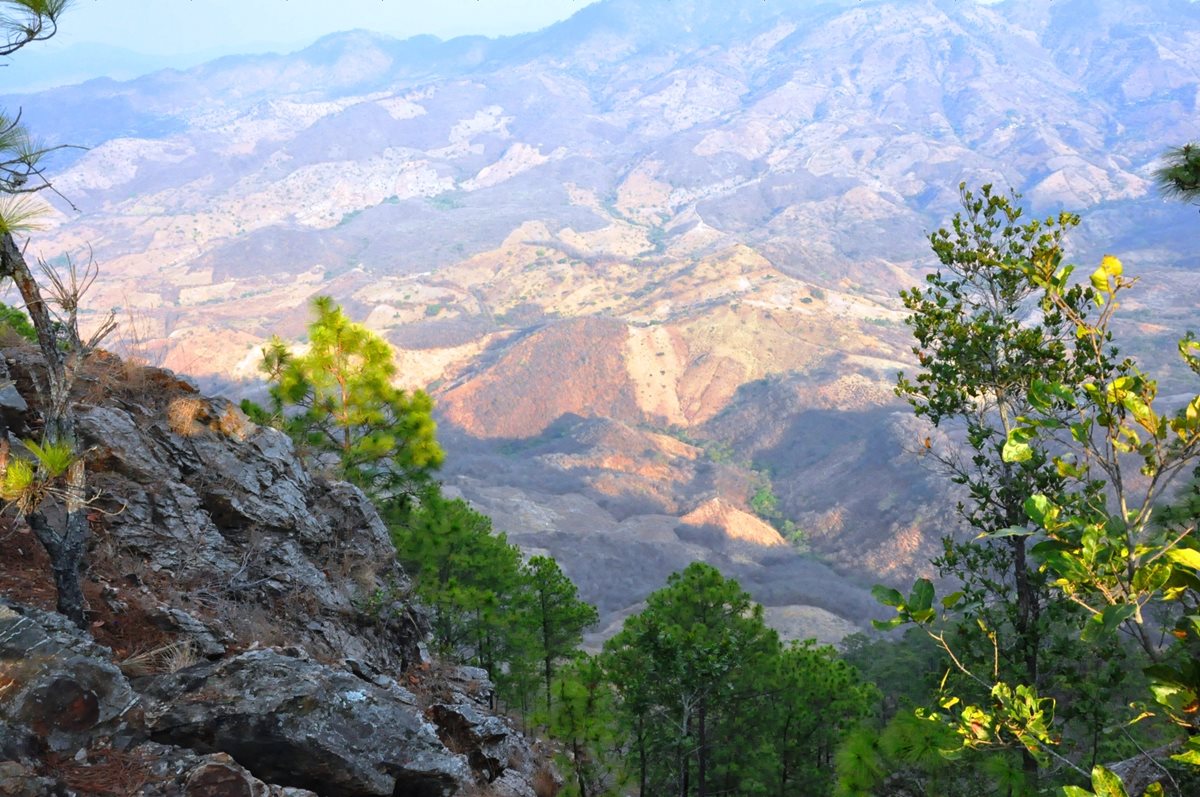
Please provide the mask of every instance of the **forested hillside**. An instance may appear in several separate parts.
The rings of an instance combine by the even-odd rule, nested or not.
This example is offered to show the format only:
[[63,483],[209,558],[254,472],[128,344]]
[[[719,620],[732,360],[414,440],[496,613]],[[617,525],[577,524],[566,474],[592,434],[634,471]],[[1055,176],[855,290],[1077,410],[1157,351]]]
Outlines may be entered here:
[[[442,477],[528,551],[554,553],[601,611],[609,629],[670,573],[701,557],[743,580],[787,635],[837,639],[870,615],[869,577],[900,583],[927,570],[957,500],[910,455],[921,435],[892,394],[893,375],[912,364],[898,293],[934,263],[922,236],[955,212],[958,181],[1017,188],[1038,214],[1066,209],[1083,215],[1065,245],[1083,263],[1114,251],[1154,276],[1127,309],[1130,340],[1172,393],[1184,389],[1161,352],[1193,312],[1195,254],[1185,204],[1165,202],[1149,188],[1155,157],[1194,134],[1197,10],[1184,0],[1101,4],[1091,14],[1070,3],[755,3],[675,2],[651,16],[644,4],[606,0],[545,31],[505,39],[395,40],[363,32],[331,36],[296,54],[237,57],[124,82],[101,81],[10,99],[46,140],[92,147],[57,153],[56,184],[72,202],[31,245],[50,258],[90,247],[106,270],[91,306],[124,308],[127,351],[195,376],[236,400],[252,389],[261,347],[272,334],[298,340],[311,297],[326,294],[397,348],[398,377],[405,387],[430,390],[450,458]],[[755,517],[820,560],[788,556]],[[777,501],[773,518],[757,513],[750,501],[765,487]]]
[[[1184,0],[1044,4],[1019,2],[670,3],[655,14],[631,0],[600,0],[547,30],[503,39],[394,40],[364,31],[334,34],[295,54],[236,57],[120,83],[104,80],[8,99],[0,127],[0,547],[0,795],[548,796],[765,795],[1183,797],[1200,791],[1200,343],[1194,335],[1200,164],[1193,125],[1200,97],[1200,5]],[[56,35],[64,0],[0,0],[1,57]]]

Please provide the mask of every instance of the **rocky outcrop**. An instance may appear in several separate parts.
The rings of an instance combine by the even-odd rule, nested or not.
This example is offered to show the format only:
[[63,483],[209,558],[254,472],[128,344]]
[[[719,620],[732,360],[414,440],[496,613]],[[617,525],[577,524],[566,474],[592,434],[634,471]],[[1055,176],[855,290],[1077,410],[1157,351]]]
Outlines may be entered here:
[[[262,650],[160,676],[145,686],[147,731],[154,740],[202,751],[224,750],[238,760],[253,761],[256,775],[279,783],[316,789],[328,797],[410,794],[420,797],[441,797],[471,778],[465,757],[449,752],[439,741],[435,727],[423,717],[415,694],[388,679],[382,685],[308,659],[297,650],[285,652]],[[512,730],[498,720],[501,737],[512,738]]]
[[98,735],[112,735],[123,730],[138,699],[119,668],[110,661],[109,651],[96,644],[62,616],[34,609],[0,605],[0,720],[7,728],[12,743],[27,750],[38,747],[57,753],[72,752],[86,746]]
[[[486,709],[491,686],[482,670],[437,680],[436,694],[423,681],[442,668],[423,654],[424,619],[406,600],[410,582],[397,564],[387,531],[369,500],[356,488],[307,469],[284,434],[253,424],[228,400],[207,398],[169,372],[131,367],[113,358],[92,364],[77,398],[78,432],[85,446],[93,498],[88,572],[85,581],[91,629],[83,632],[55,613],[48,572],[31,537],[15,524],[7,532],[10,555],[0,561],[0,795],[139,794],[149,797],[354,797],[403,795],[442,797],[464,792],[532,797],[531,774],[536,759],[519,733]],[[36,356],[23,349],[6,351],[13,400],[0,396],[0,430],[19,453],[21,439],[37,435]]]
[[148,767],[150,781],[139,790],[139,797],[317,797],[314,792],[304,789],[265,783],[253,775],[226,753],[199,755],[189,750],[150,742],[135,748],[134,756],[146,759],[152,762]]

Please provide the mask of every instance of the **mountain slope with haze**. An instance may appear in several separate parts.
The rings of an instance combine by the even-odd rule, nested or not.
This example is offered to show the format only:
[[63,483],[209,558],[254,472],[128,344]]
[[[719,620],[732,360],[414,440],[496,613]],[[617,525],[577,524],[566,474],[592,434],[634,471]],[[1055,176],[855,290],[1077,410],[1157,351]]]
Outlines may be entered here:
[[[292,55],[229,57],[185,71],[164,71],[122,83],[104,80],[8,100],[50,141],[88,145],[63,159],[55,184],[81,211],[61,207],[31,246],[49,260],[90,248],[105,270],[90,305],[128,307],[127,349],[240,395],[253,389],[259,347],[272,333],[299,340],[311,296],[329,294],[393,343],[407,384],[430,387],[439,403],[449,459],[446,479],[528,550],[550,550],[613,624],[688,560],[706,558],[747,583],[777,617],[801,618],[788,633],[837,637],[872,612],[863,583],[912,578],[956,527],[952,495],[912,452],[926,433],[891,396],[895,372],[913,365],[897,294],[933,264],[924,236],[954,213],[959,181],[1013,186],[1037,214],[1073,209],[1084,216],[1069,256],[1086,265],[1110,250],[1147,279],[1127,305],[1128,328],[1171,392],[1164,340],[1194,318],[1199,289],[1194,210],[1156,197],[1149,177],[1163,149],[1195,137],[1200,99],[1200,5],[1182,0],[1046,4],[1016,0],[990,5],[940,0],[811,3],[604,0],[541,32],[503,39],[397,40],[362,31],[332,35]],[[766,483],[807,540],[808,557],[748,528],[749,499]]]

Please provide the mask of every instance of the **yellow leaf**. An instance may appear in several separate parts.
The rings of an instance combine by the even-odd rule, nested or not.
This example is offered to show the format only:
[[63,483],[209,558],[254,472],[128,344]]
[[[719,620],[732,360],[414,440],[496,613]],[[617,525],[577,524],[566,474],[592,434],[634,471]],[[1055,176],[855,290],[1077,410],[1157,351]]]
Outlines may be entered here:
[[1121,276],[1123,272],[1123,266],[1120,260],[1114,256],[1110,255],[1105,255],[1102,259],[1101,268],[1106,275],[1113,277]]
[[1189,548],[1176,548],[1168,551],[1166,556],[1174,563],[1196,570],[1200,570],[1200,550]]

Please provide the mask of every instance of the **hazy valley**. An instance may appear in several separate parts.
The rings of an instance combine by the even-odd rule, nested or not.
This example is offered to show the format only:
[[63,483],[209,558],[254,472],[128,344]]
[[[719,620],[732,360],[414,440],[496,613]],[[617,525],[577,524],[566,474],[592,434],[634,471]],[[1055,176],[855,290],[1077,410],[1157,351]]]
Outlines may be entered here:
[[[552,552],[611,629],[671,572],[698,558],[741,580],[787,635],[839,639],[874,611],[864,584],[911,579],[956,527],[952,495],[915,454],[926,432],[891,395],[896,371],[912,366],[897,291],[916,282],[933,261],[924,238],[955,210],[958,183],[1012,185],[1038,214],[1067,209],[1084,215],[1072,256],[1085,265],[1111,250],[1148,281],[1125,306],[1126,325],[1172,391],[1169,341],[1197,318],[1200,284],[1194,208],[1161,200],[1148,179],[1163,149],[1194,137],[1200,93],[1200,5],[1178,0],[1115,3],[815,2],[672,2],[651,14],[633,0],[606,0],[545,31],[507,39],[395,40],[363,32],[333,35],[293,55],[235,57],[119,83],[105,80],[7,99],[49,141],[90,147],[61,157],[54,185],[78,210],[58,200],[50,228],[31,245],[48,259],[93,252],[105,275],[89,298],[94,313],[122,307],[125,350],[239,397],[254,392],[260,345],[273,334],[299,339],[312,295],[328,294],[394,345],[405,382],[436,397],[448,463],[443,477],[526,550]],[[766,486],[803,536],[804,554],[754,511],[750,498]]]

